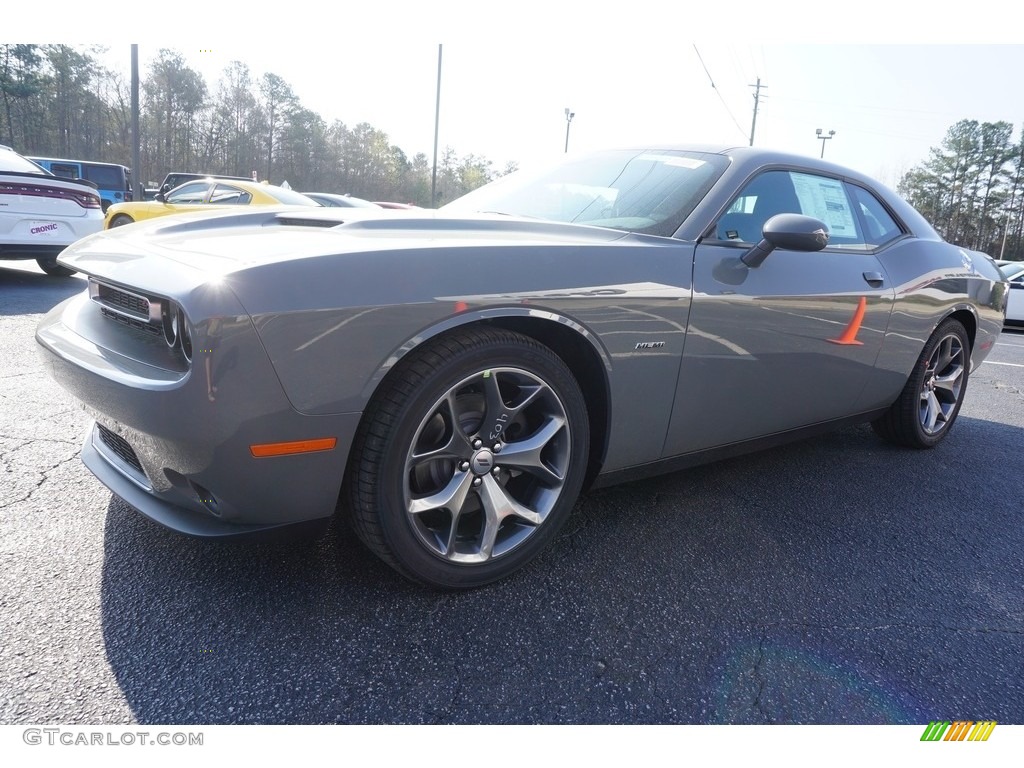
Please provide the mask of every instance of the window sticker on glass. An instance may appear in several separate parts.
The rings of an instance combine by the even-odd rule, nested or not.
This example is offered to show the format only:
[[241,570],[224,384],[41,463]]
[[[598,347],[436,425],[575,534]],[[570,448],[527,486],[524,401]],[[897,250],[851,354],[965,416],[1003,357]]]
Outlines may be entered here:
[[831,234],[836,237],[853,238],[857,236],[852,211],[842,181],[805,174],[793,173],[792,180],[803,214],[820,219],[828,225]]

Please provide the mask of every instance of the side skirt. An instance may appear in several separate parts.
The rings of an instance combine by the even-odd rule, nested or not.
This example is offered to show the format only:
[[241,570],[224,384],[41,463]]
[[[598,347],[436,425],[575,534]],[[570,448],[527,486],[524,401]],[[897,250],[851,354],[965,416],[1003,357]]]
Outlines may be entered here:
[[886,413],[889,408],[885,408],[839,419],[823,422],[758,438],[685,454],[625,468],[598,475],[591,487],[595,489],[669,473],[790,443],[835,430],[842,427],[873,421]]

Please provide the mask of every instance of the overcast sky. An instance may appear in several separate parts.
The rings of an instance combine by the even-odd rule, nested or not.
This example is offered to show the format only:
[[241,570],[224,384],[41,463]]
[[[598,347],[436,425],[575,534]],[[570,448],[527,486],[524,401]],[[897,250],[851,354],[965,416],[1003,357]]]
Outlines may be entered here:
[[[109,47],[108,65],[128,71],[131,42],[139,42],[142,71],[161,46],[180,51],[214,91],[226,64],[243,60],[256,78],[269,71],[284,77],[305,105],[329,121],[338,119],[351,126],[364,121],[385,132],[406,154],[432,153],[439,44],[443,44],[439,143],[462,155],[483,155],[500,168],[509,160],[523,164],[564,150],[567,106],[576,114],[569,128],[570,151],[651,141],[747,144],[751,130],[756,78],[764,85],[754,144],[818,156],[823,148],[814,130],[836,131],[825,147],[825,157],[895,184],[904,171],[923,160],[956,120],[1011,121],[1018,137],[1024,111],[1020,74],[1024,71],[1024,46],[1008,40],[1013,22],[989,0],[971,3],[969,19],[963,3],[930,2],[927,13],[876,0],[851,5],[735,2],[698,11],[667,0],[484,3],[453,0],[414,3],[397,0],[366,6],[338,2],[277,5],[267,17],[252,3],[222,10],[195,4],[137,6],[123,27],[109,21],[119,14],[84,12],[72,3],[42,39],[30,14],[16,11],[12,28],[18,41],[101,42]],[[144,21],[152,13],[160,28]]]

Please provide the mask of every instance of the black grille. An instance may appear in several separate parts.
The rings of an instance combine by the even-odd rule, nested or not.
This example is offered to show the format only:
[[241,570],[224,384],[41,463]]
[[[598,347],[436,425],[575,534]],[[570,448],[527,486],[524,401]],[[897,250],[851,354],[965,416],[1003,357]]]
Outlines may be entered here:
[[101,425],[97,424],[100,434],[101,441],[120,458],[128,464],[143,474],[142,466],[130,444],[121,437],[115,433]]
[[141,320],[122,315],[105,307],[101,307],[101,311],[104,316],[115,321],[132,328],[143,331],[154,336],[162,336],[162,329],[157,326]]
[[99,284],[99,295],[101,301],[111,307],[115,307],[134,314],[148,320],[150,311],[150,305],[148,300],[105,284]]

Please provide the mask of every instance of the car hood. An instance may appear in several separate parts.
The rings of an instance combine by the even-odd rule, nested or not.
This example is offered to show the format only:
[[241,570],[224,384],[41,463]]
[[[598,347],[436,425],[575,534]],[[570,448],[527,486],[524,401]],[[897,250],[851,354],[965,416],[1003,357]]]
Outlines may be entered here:
[[65,250],[60,257],[61,263],[84,273],[109,276],[115,264],[123,280],[125,266],[135,262],[168,259],[206,273],[223,275],[260,265],[326,255],[402,250],[428,251],[435,248],[448,248],[540,244],[563,245],[608,243],[630,237],[626,232],[604,228],[517,218],[494,214],[457,217],[428,210],[409,213],[380,212],[369,209],[313,209],[277,206],[236,213],[209,212],[171,216],[107,230],[82,240]]

